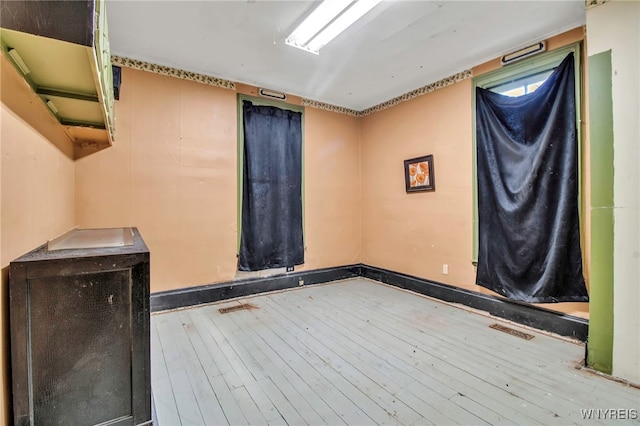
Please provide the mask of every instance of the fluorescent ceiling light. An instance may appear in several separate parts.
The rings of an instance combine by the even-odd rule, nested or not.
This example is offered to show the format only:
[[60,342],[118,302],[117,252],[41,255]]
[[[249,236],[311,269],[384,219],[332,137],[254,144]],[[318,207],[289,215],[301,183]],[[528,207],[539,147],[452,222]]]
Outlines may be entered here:
[[48,100],[46,103],[47,105],[54,114],[58,114],[58,109],[53,102],[54,101]]
[[312,53],[319,54],[319,50],[341,33],[378,4],[382,0],[324,0],[293,32],[285,41],[286,44],[308,51]]
[[325,0],[286,38],[286,43],[297,47],[306,45],[316,34],[332,21],[344,10],[352,3],[352,0]]
[[8,52],[9,55],[12,59],[16,65],[22,72],[25,75],[29,74],[30,70],[21,57],[18,53],[16,49],[9,49]]
[[382,0],[359,0],[352,6],[314,37],[307,46],[312,51],[318,51],[350,26],[378,4]]

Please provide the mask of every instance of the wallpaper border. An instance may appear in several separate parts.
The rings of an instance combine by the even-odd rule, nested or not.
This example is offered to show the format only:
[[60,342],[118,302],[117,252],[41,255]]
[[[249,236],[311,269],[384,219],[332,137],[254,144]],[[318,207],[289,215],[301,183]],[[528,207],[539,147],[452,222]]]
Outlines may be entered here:
[[455,74],[409,92],[359,112],[358,116],[365,116],[391,107],[403,102],[407,101],[434,91],[438,89],[443,88],[473,77],[472,70],[466,70]]
[[356,117],[360,116],[361,112],[359,111],[339,106],[310,99],[302,98],[302,106],[306,106],[324,110],[343,114]]
[[610,0],[585,0],[585,8],[588,9],[601,5],[608,2]]
[[145,71],[157,74],[200,83],[232,90],[236,90],[236,83],[220,78],[179,69],[138,60],[112,55],[111,60],[113,65],[122,66],[138,70]]
[[[362,117],[391,107],[403,102],[407,101],[434,91],[473,77],[472,70],[466,70],[421,87],[394,98],[361,111],[356,110],[310,99],[302,98],[302,106],[306,106],[314,108],[356,117]],[[169,67],[134,59],[113,55],[111,58],[112,64],[153,73],[228,89],[232,90],[236,90],[236,83],[225,79]],[[602,0],[589,0],[592,1],[604,1]]]

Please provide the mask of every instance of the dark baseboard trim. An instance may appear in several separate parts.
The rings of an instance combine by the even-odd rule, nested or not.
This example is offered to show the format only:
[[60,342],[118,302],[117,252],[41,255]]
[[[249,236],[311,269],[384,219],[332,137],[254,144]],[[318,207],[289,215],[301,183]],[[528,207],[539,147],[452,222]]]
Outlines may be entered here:
[[448,302],[460,304],[487,312],[495,316],[538,329],[548,331],[560,335],[577,339],[583,341],[587,341],[589,321],[585,319],[569,315],[523,303],[484,294],[387,270],[361,264],[360,270],[363,277],[405,289]]
[[299,287],[299,281],[304,280],[304,286],[323,283],[361,276],[361,265],[346,266],[288,273],[266,277],[245,279],[168,291],[152,293],[150,297],[151,312],[155,312],[172,309],[197,305],[273,291]]
[[372,266],[359,264],[353,265],[290,273],[261,278],[254,278],[155,293],[151,294],[151,312],[157,312],[172,309],[197,305],[273,291],[299,287],[299,281],[304,279],[304,285],[320,284],[360,276],[448,302],[460,304],[524,325],[583,341],[587,341],[589,320],[569,315],[523,303],[484,294]]

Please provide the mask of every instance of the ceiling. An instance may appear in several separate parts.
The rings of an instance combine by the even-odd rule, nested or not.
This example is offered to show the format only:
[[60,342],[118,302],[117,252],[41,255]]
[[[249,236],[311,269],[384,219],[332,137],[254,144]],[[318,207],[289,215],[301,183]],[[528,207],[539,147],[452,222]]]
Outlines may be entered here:
[[284,39],[319,3],[310,1],[272,1],[250,0],[222,1],[112,1],[107,2],[108,17],[112,54],[223,78],[283,92],[360,111],[522,47],[585,24],[585,0],[551,1],[384,1],[327,45],[316,55],[285,45]]

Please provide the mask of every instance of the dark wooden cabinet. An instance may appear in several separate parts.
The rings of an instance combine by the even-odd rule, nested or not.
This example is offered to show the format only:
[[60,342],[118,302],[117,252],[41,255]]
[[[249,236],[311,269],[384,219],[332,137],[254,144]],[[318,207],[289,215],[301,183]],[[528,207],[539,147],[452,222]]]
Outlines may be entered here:
[[151,422],[149,296],[150,254],[137,229],[124,228],[130,232],[128,245],[97,247],[102,243],[91,236],[115,230],[74,230],[83,233],[81,238],[64,247],[75,247],[54,250],[46,244],[11,262],[9,271],[10,317],[14,422],[16,426],[29,425],[143,425]]

